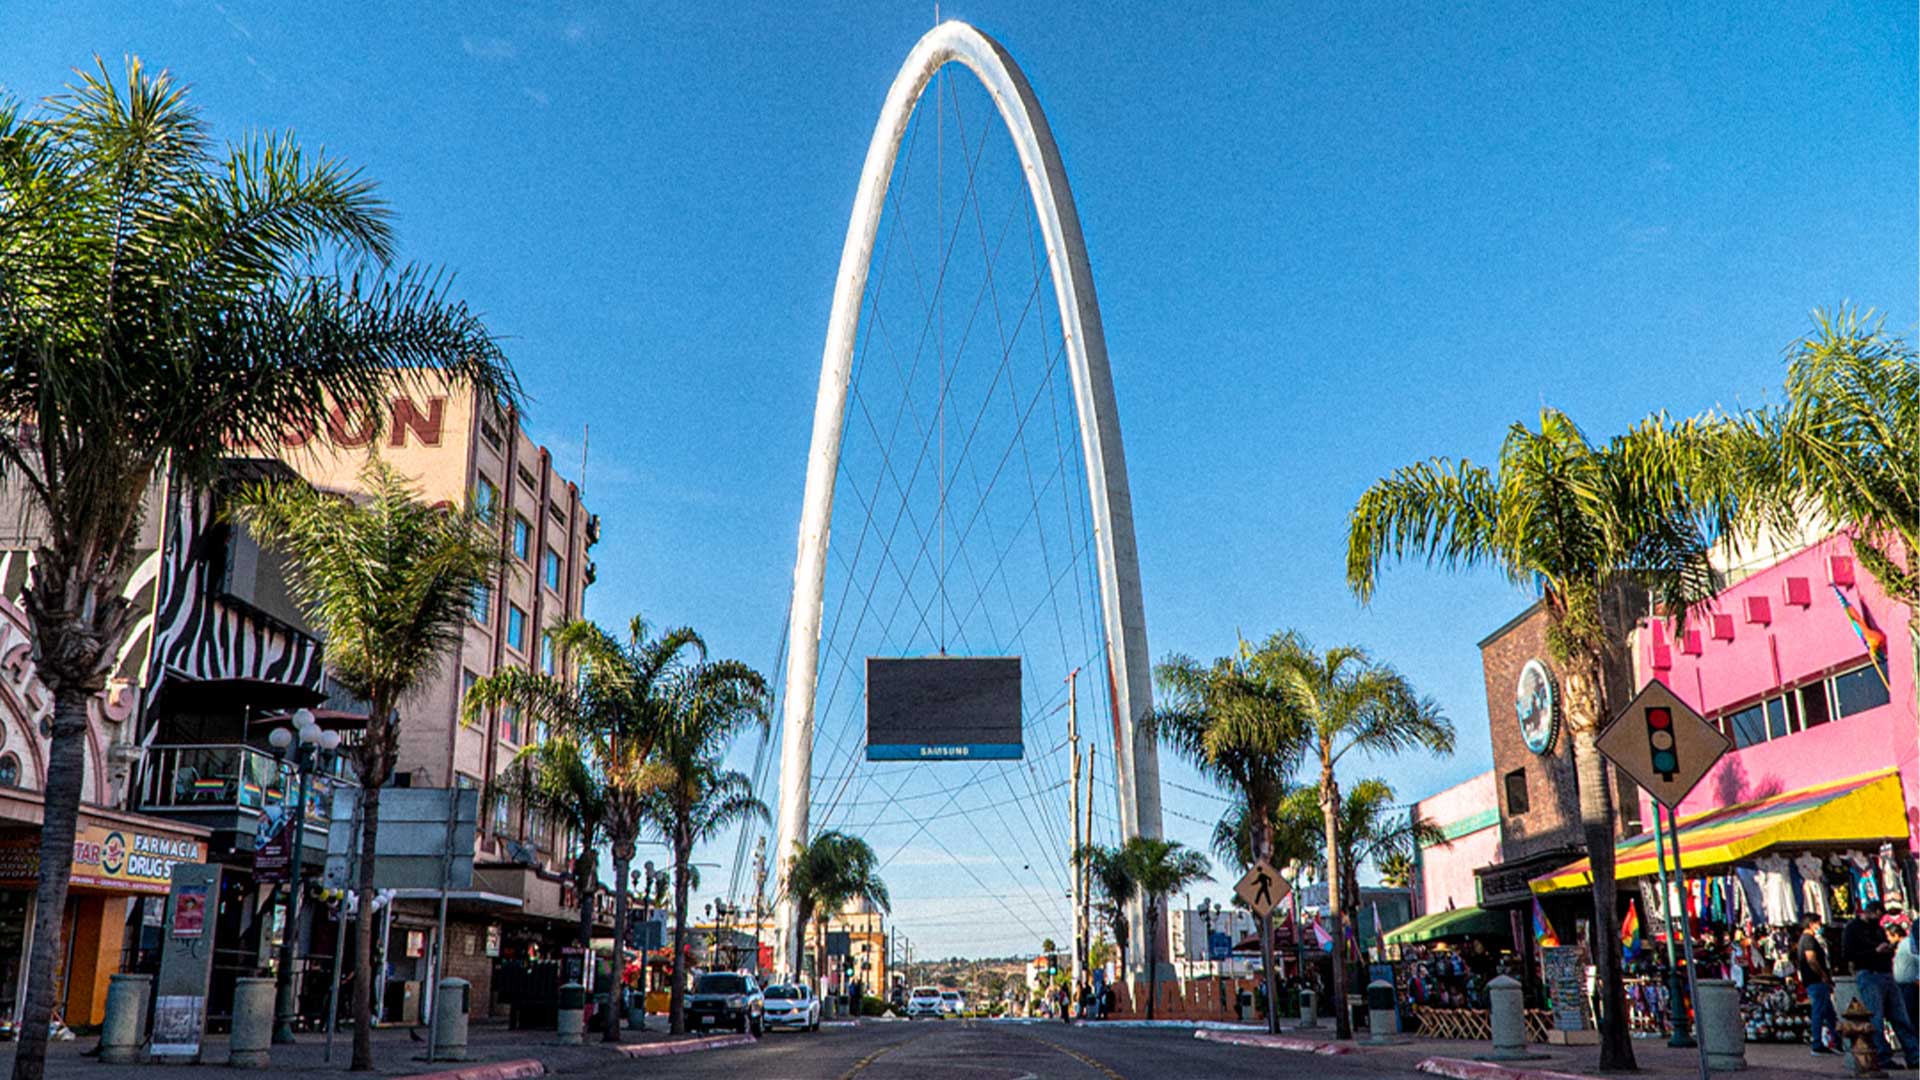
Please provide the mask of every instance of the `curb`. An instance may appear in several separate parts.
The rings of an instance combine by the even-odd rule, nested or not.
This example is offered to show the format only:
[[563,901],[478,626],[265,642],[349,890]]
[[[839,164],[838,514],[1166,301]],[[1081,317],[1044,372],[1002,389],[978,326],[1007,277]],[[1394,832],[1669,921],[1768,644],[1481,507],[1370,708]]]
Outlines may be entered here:
[[[615,1046],[615,1051],[630,1058],[643,1058],[676,1055],[753,1044],[758,1041],[750,1034],[733,1034],[723,1036],[689,1039],[683,1039]],[[516,1080],[516,1077],[450,1077],[437,1075],[433,1080]]]
[[[1193,1035],[1196,1039],[1227,1044],[1331,1056],[1340,1056],[1354,1053],[1356,1048],[1342,1044],[1266,1034],[1244,1033],[1199,1028]],[[1454,1080],[1511,1080],[1511,1078],[1479,1077],[1454,1077]]]
[[1256,1034],[1266,1034],[1263,1026],[1215,1020],[1169,1019],[1165,1020],[1123,1019],[1093,1021],[1076,1019],[1071,1026],[1097,1029],[1104,1028],[1133,1028],[1138,1029],[1185,1028]]
[[541,1077],[547,1074],[546,1066],[538,1059],[517,1059],[506,1061],[475,1065],[452,1069],[410,1075],[396,1080],[522,1080],[526,1078]]
[[1452,1080],[1590,1080],[1582,1075],[1562,1072],[1509,1066],[1496,1063],[1441,1057],[1429,1057],[1416,1064],[1416,1071],[1448,1078]]

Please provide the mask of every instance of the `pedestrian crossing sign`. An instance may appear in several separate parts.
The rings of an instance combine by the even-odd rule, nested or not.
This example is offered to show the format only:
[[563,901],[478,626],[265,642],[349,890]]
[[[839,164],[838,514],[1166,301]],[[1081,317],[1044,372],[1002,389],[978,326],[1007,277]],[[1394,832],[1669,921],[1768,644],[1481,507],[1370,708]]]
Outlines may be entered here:
[[1288,887],[1284,879],[1262,858],[1253,863],[1235,887],[1235,893],[1250,911],[1259,917],[1266,918],[1288,895]]

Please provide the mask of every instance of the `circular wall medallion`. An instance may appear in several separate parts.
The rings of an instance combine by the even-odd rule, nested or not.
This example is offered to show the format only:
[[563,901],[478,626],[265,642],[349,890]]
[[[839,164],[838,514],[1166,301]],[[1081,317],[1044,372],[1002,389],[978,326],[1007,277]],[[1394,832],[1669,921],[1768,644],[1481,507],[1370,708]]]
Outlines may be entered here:
[[1522,669],[1516,690],[1516,715],[1526,746],[1534,753],[1544,755],[1551,752],[1556,739],[1559,721],[1559,703],[1557,689],[1550,671],[1539,658],[1529,659]]

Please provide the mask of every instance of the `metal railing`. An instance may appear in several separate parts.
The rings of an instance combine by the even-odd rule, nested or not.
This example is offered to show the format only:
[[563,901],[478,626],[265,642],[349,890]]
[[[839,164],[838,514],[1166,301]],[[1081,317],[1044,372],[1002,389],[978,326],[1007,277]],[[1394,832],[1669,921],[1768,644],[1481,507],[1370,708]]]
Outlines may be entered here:
[[[270,752],[242,744],[185,744],[148,747],[140,802],[143,810],[204,810],[237,809],[257,812],[269,806],[283,805],[298,789],[298,777],[290,763]],[[316,775],[310,785],[305,817],[308,825],[323,825],[328,821],[333,789],[340,784],[353,785],[347,765],[337,761],[327,774]]]

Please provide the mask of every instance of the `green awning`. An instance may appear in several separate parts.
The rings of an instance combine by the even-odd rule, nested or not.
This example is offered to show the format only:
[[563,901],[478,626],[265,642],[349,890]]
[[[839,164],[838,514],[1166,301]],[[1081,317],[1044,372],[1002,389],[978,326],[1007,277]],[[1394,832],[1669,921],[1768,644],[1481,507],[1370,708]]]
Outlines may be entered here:
[[1430,914],[1419,918],[1387,932],[1384,943],[1392,945],[1412,944],[1456,937],[1510,937],[1509,919],[1505,914],[1490,912],[1476,905]]

